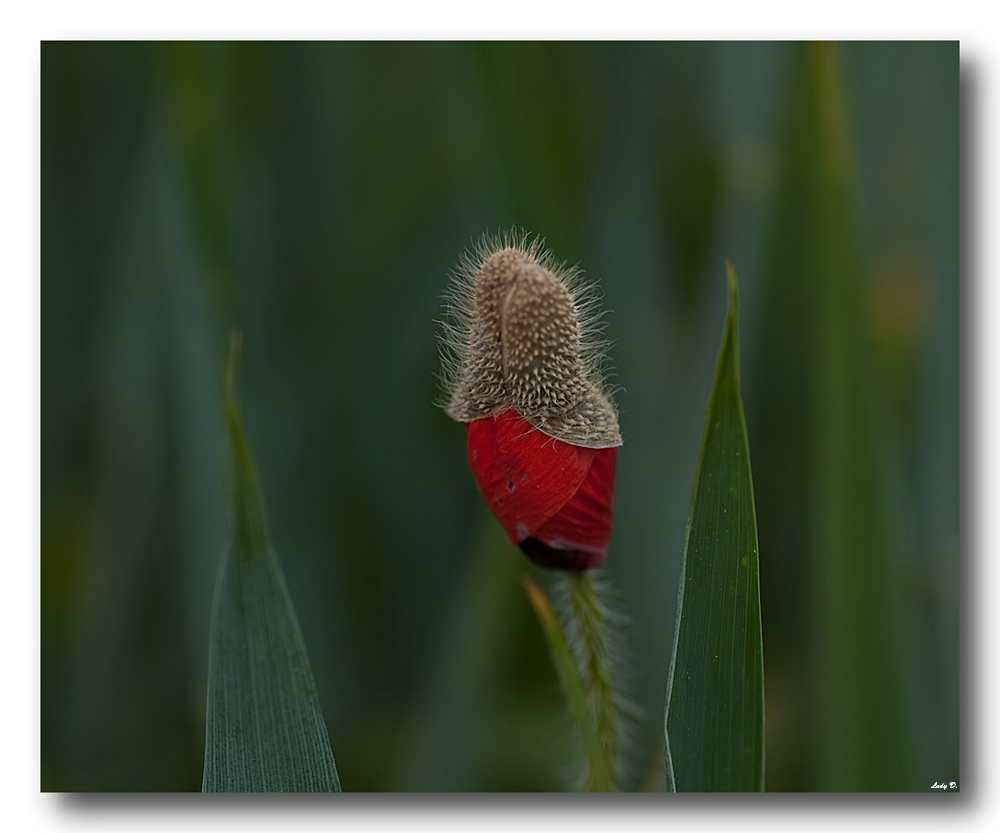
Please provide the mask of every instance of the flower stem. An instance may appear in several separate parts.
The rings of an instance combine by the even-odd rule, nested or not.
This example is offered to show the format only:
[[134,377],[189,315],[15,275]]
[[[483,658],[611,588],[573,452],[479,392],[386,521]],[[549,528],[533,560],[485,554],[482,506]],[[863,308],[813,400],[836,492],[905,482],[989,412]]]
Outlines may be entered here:
[[567,624],[586,698],[594,721],[601,758],[601,767],[591,767],[584,784],[586,791],[607,791],[615,788],[619,746],[619,718],[614,683],[613,665],[608,636],[608,610],[601,596],[601,586],[592,570],[565,573],[565,580],[568,586]]
[[590,570],[578,572],[561,572],[556,596],[560,613],[557,617],[543,590],[529,577],[524,580],[527,592],[545,632],[556,669],[562,683],[569,707],[582,735],[586,767],[581,790],[592,792],[606,792],[615,790],[619,747],[619,719],[607,633],[608,612],[601,598],[599,585]]

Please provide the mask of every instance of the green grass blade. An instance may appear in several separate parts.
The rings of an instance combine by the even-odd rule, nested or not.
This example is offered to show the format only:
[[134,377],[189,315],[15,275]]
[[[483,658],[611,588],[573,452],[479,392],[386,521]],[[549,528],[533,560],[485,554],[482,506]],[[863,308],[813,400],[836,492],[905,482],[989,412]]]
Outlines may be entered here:
[[220,563],[215,590],[210,637],[206,738],[203,792],[340,792],[340,783],[301,633],[279,564],[269,541],[263,496],[241,425],[235,383],[238,342],[234,337],[227,364],[224,403],[232,450],[230,477],[231,541]]
[[757,530],[747,433],[740,391],[736,275],[728,265],[729,303],[714,384],[711,392],[690,511],[680,587],[674,649],[668,683],[665,715],[667,787],[674,791],[762,791],[764,782],[764,720],[763,655],[760,610]]

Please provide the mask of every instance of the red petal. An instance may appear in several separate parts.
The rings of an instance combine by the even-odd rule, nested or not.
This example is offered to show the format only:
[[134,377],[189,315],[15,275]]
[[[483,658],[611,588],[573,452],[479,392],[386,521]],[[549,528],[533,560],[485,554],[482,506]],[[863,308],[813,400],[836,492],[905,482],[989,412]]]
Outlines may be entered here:
[[492,417],[467,423],[469,464],[481,492],[513,544],[520,544],[528,555],[543,565],[574,569],[596,566],[604,560],[611,528],[616,448],[595,449],[578,446],[553,439],[534,428],[512,409]]
[[545,524],[534,533],[534,537],[556,550],[578,550],[591,556],[586,559],[588,567],[598,566],[604,560],[610,538],[612,519],[612,505],[617,447],[596,449],[587,476],[570,501]]

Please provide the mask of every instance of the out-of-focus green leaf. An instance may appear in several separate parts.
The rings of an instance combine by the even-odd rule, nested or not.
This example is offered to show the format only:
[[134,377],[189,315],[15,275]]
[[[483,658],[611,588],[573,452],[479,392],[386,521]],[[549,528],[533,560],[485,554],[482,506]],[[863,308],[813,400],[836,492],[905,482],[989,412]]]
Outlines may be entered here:
[[262,494],[242,428],[235,388],[237,341],[233,340],[227,365],[224,403],[232,450],[232,465],[230,473],[231,541],[220,563],[213,604],[209,656],[207,719],[203,792],[340,792],[339,778],[301,634],[276,555],[270,545]]
[[728,266],[729,304],[696,474],[682,570],[674,650],[668,683],[665,715],[667,787],[673,791],[762,791],[764,781],[764,711],[763,656],[760,610],[757,529],[747,433],[740,391],[736,276]]
[[[410,730],[402,732],[393,759],[396,771],[386,785],[393,791],[413,792],[432,791],[459,792],[495,789],[484,780],[484,771],[497,755],[490,730],[503,718],[503,665],[499,657],[512,649],[505,644],[515,630],[512,620],[520,600],[516,579],[520,565],[499,525],[484,507],[461,567],[459,589],[446,604],[450,607],[433,644],[433,662],[420,690],[410,698],[413,710]],[[551,766],[551,761],[544,758],[535,767]],[[530,769],[522,757],[520,769]],[[529,779],[524,782],[528,789],[534,782]]]
[[900,618],[896,595],[899,573],[884,482],[889,451],[880,444],[878,428],[880,391],[873,376],[865,293],[865,265],[854,196],[852,149],[845,101],[841,89],[838,47],[830,42],[809,45],[806,64],[805,124],[812,129],[813,162],[807,170],[810,189],[804,212],[814,225],[816,293],[815,449],[817,501],[815,511],[815,597],[817,678],[816,769],[822,788],[837,791],[897,791],[927,789],[934,772],[917,779],[918,750],[911,744],[910,713],[899,642]]

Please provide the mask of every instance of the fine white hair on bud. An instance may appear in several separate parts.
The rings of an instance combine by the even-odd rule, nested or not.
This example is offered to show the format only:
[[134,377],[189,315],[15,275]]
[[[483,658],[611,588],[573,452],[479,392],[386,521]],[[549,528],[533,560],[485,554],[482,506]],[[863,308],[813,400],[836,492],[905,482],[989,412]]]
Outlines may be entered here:
[[542,246],[542,239],[514,230],[502,234],[484,236],[472,253],[464,253],[445,299],[446,318],[441,331],[442,379],[446,395],[441,405],[455,421],[470,422],[513,408],[529,423],[549,436],[576,445],[602,449],[622,444],[616,408],[603,386],[607,343],[602,339],[600,296],[595,285],[584,282],[581,271],[556,261]]

